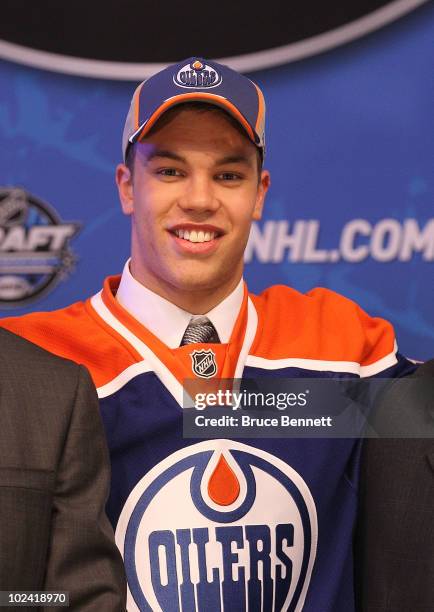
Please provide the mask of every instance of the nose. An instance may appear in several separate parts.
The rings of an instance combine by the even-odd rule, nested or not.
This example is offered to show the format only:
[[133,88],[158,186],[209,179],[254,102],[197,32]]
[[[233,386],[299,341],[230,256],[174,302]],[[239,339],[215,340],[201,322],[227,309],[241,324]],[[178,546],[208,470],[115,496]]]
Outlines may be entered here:
[[221,204],[215,194],[212,180],[206,176],[191,176],[187,182],[186,180],[185,191],[179,199],[179,205],[185,212],[207,213],[216,211]]

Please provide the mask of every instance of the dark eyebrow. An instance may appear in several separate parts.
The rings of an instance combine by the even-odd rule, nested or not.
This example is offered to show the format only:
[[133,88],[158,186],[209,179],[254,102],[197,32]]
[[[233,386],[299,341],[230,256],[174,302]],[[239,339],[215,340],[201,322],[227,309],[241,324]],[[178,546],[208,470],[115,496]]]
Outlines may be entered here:
[[250,161],[249,158],[244,155],[240,154],[235,154],[237,155],[232,155],[226,156],[218,160],[216,163],[217,166],[229,164],[234,164],[241,163],[246,165],[250,165]]
[[156,158],[162,158],[169,159],[180,162],[186,163],[185,158],[171,151],[159,149],[155,149],[145,156],[148,162]]
[[[172,159],[171,160],[183,163],[187,163],[186,159],[180,155],[177,154],[172,151],[164,149],[153,149],[150,153],[146,155],[146,160],[147,162],[151,161],[156,158]],[[215,165],[218,166],[229,164],[234,164],[241,163],[247,165],[251,165],[248,157],[242,154],[235,154],[233,155],[229,155],[219,159]]]

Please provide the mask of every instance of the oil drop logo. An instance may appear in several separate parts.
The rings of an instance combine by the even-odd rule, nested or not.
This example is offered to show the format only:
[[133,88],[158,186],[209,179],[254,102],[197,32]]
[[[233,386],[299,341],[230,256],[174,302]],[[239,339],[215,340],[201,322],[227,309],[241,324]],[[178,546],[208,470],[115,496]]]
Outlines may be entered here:
[[173,75],[173,82],[178,86],[187,89],[191,88],[198,89],[209,89],[219,86],[222,82],[222,76],[215,67],[208,64],[197,58],[185,65]]
[[187,612],[205,610],[289,610],[294,612],[302,610],[315,560],[317,539],[317,521],[315,505],[307,485],[294,469],[270,453],[230,440],[212,440],[192,445],[173,453],[144,476],[132,491],[122,511],[116,530],[116,541],[123,555],[128,579],[128,611]]

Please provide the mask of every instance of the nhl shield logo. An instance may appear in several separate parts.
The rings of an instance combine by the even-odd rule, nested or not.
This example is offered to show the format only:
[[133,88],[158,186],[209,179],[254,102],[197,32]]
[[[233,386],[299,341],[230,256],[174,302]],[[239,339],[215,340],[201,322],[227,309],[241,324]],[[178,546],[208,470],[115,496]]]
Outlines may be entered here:
[[210,349],[202,350],[194,350],[190,355],[192,362],[192,369],[195,374],[200,377],[205,378],[209,378],[213,376],[217,373],[217,365],[215,355],[215,353]]

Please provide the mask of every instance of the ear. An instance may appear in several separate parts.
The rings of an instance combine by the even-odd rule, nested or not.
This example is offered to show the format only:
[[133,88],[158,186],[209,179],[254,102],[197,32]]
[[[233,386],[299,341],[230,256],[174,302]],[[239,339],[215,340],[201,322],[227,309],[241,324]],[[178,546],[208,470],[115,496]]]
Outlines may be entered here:
[[271,182],[270,173],[266,170],[262,170],[257,192],[256,200],[255,205],[252,216],[252,220],[261,220],[262,214],[266,194],[270,186]]
[[123,213],[127,215],[131,215],[134,209],[133,202],[133,180],[129,168],[124,164],[119,164],[116,169],[116,175],[115,173],[116,183],[118,188],[119,196]]

